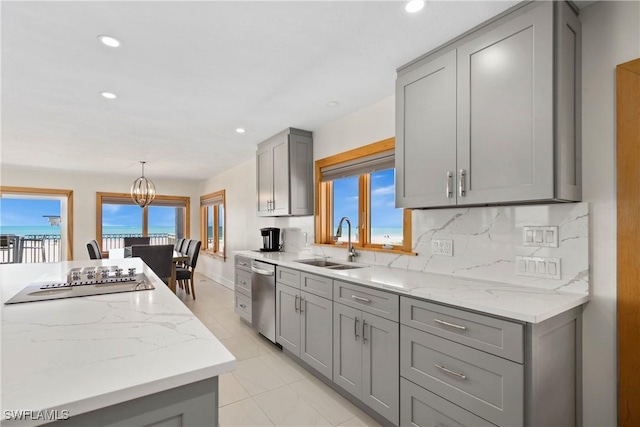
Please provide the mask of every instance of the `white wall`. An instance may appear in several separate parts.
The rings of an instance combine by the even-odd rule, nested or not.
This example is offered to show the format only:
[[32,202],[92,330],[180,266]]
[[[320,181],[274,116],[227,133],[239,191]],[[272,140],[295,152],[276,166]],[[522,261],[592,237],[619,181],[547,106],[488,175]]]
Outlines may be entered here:
[[[113,192],[128,193],[131,185],[138,176],[128,176],[69,172],[51,169],[37,168],[27,168],[3,165],[0,171],[0,184],[4,186],[12,186],[73,190],[73,259],[89,259],[85,243],[95,238],[96,228],[96,192]],[[154,180],[158,194],[191,197],[191,237],[196,239],[199,235],[199,213],[198,209],[199,197],[197,182],[184,180],[159,180],[149,177]]]
[[583,199],[591,203],[591,266],[593,298],[584,310],[584,426],[612,426],[617,424],[616,400],[617,386],[616,325],[616,211],[615,69],[616,65],[640,57],[640,8],[638,2],[598,2],[584,9],[581,14],[583,36]]

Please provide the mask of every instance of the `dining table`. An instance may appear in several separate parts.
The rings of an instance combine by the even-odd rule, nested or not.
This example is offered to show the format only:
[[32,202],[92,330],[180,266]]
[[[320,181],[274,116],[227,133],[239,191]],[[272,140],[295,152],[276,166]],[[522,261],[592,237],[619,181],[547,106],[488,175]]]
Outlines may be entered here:
[[[176,274],[177,264],[181,262],[185,262],[189,260],[189,257],[185,254],[174,250],[172,258],[172,268],[171,277],[169,281],[169,287],[173,293],[176,293]],[[131,251],[126,248],[115,248],[108,251],[109,255],[109,259],[123,259],[131,257]]]

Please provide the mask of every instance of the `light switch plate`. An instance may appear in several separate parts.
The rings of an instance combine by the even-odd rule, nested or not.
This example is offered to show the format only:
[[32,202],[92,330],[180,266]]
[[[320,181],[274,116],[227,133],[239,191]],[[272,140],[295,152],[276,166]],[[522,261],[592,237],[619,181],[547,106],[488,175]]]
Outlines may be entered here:
[[523,246],[538,247],[558,247],[558,226],[523,226],[522,230],[522,242]]
[[518,276],[537,277],[555,279],[561,279],[561,259],[559,258],[538,257],[520,256],[516,256],[516,275]]
[[434,239],[431,244],[432,250],[432,254],[435,255],[449,256],[453,256],[453,240],[445,239]]

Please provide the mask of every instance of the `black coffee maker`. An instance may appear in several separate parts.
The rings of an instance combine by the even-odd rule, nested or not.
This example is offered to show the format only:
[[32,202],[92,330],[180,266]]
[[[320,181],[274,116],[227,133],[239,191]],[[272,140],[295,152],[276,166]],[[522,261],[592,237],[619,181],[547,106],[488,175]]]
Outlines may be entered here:
[[264,252],[278,251],[281,249],[280,240],[280,228],[269,227],[260,229],[263,242],[263,246],[260,250]]

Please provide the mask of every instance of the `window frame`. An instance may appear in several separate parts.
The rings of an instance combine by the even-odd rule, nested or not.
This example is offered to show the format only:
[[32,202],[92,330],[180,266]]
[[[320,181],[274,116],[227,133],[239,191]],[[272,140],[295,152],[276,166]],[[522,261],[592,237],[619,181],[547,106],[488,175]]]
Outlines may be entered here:
[[[227,227],[226,214],[227,210],[226,203],[226,191],[224,189],[200,196],[200,224],[201,252],[224,259],[226,259],[227,235]],[[212,220],[213,242],[213,248],[208,248],[208,221],[207,210],[211,206],[213,218]],[[219,247],[220,205],[223,205],[222,219],[222,223],[224,227],[223,235],[224,241],[223,247],[221,252]],[[206,204],[207,199],[212,201]]]
[[[132,206],[136,204],[131,200],[131,195],[127,193],[97,192],[96,195],[96,240],[100,247],[101,251],[104,257],[107,253],[102,246],[102,219],[103,200],[104,198],[113,199],[121,199],[131,201]],[[185,205],[184,236],[189,239],[190,235],[190,197],[186,196],[156,195],[154,200],[160,200],[169,202],[176,201]],[[143,210],[142,231],[143,236],[148,236],[148,205],[141,209]]]
[[[316,191],[315,216],[315,244],[337,246],[332,237],[333,213],[332,203],[333,181],[322,182],[322,169],[348,162],[356,161],[372,155],[395,149],[395,138],[393,137],[315,161],[315,187]],[[359,197],[358,220],[359,228],[358,232],[359,242],[353,242],[354,247],[366,250],[398,253],[416,255],[412,250],[412,220],[411,209],[403,208],[403,246],[396,245],[391,249],[383,248],[383,244],[370,243],[371,220],[370,195],[371,183],[370,174],[360,174],[358,178]]]

